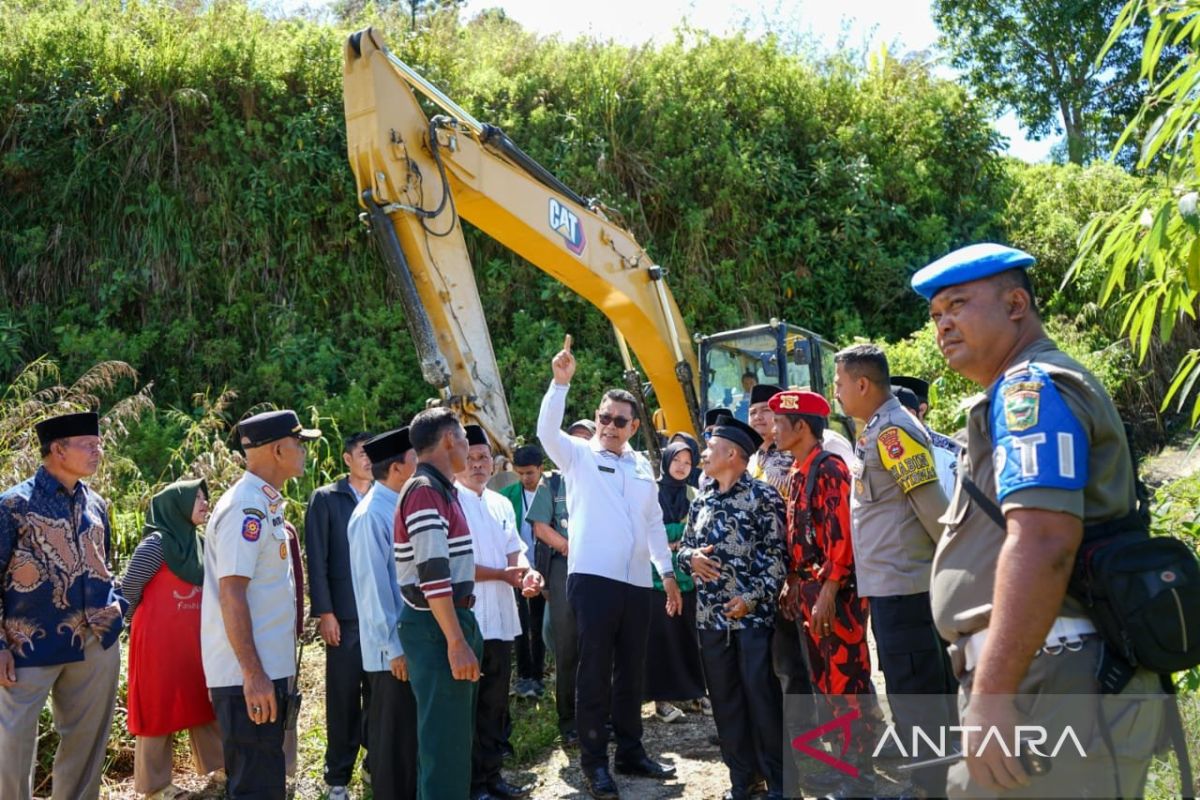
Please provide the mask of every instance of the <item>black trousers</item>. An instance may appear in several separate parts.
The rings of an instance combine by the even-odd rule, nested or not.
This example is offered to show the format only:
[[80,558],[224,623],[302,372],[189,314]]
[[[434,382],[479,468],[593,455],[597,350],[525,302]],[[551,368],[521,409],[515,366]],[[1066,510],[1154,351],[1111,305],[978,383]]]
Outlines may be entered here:
[[597,576],[577,573],[568,577],[568,597],[575,613],[579,642],[576,694],[576,719],[581,751],[580,762],[584,771],[608,765],[606,721],[611,720],[616,742],[616,760],[621,761],[633,760],[643,756],[641,710],[650,606],[655,590]]
[[[872,631],[876,640],[878,661],[885,677],[888,699],[901,741],[912,742],[912,727],[921,726],[936,742],[939,726],[957,725],[957,683],[953,676],[945,644],[940,638],[933,623],[929,593],[869,598]],[[945,796],[947,767],[933,767],[913,772],[913,781],[933,796]],[[937,754],[923,753],[912,754],[919,758],[931,758]],[[917,699],[921,695],[939,696]]]
[[[773,671],[779,682],[783,695],[812,695],[813,688],[804,635],[797,622],[788,620],[777,611],[771,649]],[[813,727],[814,719],[810,712],[805,718],[804,711],[811,711],[813,704],[806,702],[792,704],[803,713],[791,715],[788,720],[790,739]]]
[[227,781],[226,796],[232,800],[284,800],[286,793],[286,766],[283,746],[288,702],[288,678],[273,681],[277,708],[276,721],[256,725],[247,714],[243,686],[218,687],[210,689],[216,720],[220,729]]
[[505,726],[508,707],[508,693],[511,674],[512,642],[499,640],[484,640],[477,699],[472,757],[472,793],[486,789],[500,778],[504,753],[503,746],[506,739]]
[[547,602],[553,634],[556,669],[556,709],[560,734],[576,731],[576,677],[579,655],[579,642],[575,614],[567,596],[567,558],[556,553],[551,557],[546,582],[549,597]]
[[416,701],[409,683],[395,678],[390,671],[365,672],[370,686],[370,706],[366,715],[369,740],[374,744],[366,756],[371,776],[373,795],[380,798],[394,798],[398,800],[415,800],[417,793],[417,754],[418,750]]
[[546,605],[545,599],[539,594],[531,598],[524,598],[518,590],[514,589],[522,632],[515,642],[518,678],[542,681],[544,673],[546,649],[542,634],[543,619]]
[[339,620],[341,639],[337,647],[326,647],[326,678],[325,697],[327,740],[325,755],[324,778],[326,784],[332,786],[347,786],[350,781],[360,745],[367,749],[366,720],[363,710],[369,708],[370,688],[362,662],[358,624],[356,620],[345,621]]
[[734,793],[749,789],[759,775],[765,775],[770,793],[783,794],[783,743],[782,724],[783,698],[779,682],[774,675],[772,661],[772,630],[764,628],[749,628],[736,631],[703,630],[699,632],[702,658],[723,760],[729,770]]

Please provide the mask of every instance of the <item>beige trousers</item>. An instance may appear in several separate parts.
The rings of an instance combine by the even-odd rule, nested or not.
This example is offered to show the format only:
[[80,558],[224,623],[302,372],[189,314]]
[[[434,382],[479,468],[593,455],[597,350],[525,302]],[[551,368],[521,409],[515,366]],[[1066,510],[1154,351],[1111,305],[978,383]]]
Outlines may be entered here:
[[15,687],[0,688],[0,800],[31,800],[39,716],[49,697],[55,727],[60,737],[52,769],[52,799],[57,800],[90,800],[99,797],[101,776],[113,713],[120,666],[120,646],[116,642],[105,651],[90,633],[84,648],[84,661],[50,666],[17,668]]
[[[172,782],[173,766],[173,735],[152,737],[138,736],[136,740],[134,764],[134,790],[140,794],[149,794],[169,786]],[[196,774],[205,775],[225,767],[219,729],[215,721],[205,725],[188,730],[191,753]]]

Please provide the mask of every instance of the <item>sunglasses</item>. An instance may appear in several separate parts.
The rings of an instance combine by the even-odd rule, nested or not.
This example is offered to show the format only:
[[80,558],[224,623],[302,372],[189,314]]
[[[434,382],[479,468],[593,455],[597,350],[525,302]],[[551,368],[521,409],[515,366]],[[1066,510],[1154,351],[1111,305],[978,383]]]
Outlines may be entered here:
[[618,415],[616,416],[609,414],[597,412],[597,421],[602,425],[612,425],[619,429],[624,429],[632,420],[623,416]]

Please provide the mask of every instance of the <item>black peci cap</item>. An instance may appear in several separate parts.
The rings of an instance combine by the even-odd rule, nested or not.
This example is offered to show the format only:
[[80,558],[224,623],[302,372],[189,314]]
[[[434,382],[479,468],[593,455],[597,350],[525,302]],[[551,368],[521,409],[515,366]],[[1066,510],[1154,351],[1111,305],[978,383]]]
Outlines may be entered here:
[[912,376],[897,376],[895,375],[890,378],[891,387],[900,387],[908,389],[917,397],[920,402],[928,402],[929,392],[929,382]]
[[892,393],[899,401],[904,406],[914,412],[919,412],[920,408],[920,400],[913,390],[905,386],[893,386]]
[[465,425],[466,436],[469,446],[483,445],[490,446],[490,442],[486,433],[480,425],[476,424]]
[[364,450],[372,464],[378,464],[403,454],[412,448],[409,436],[409,430],[407,426],[377,435],[363,444]]
[[723,407],[710,409],[706,412],[704,420],[705,426],[707,428],[717,424],[717,420],[723,416],[733,417],[733,413],[731,409]]
[[304,441],[315,440],[321,436],[321,430],[303,428],[296,413],[288,409],[257,414],[241,421],[237,426],[242,448],[255,448],[285,438],[294,437]]
[[747,424],[731,416],[721,416],[717,421],[710,434],[710,438],[723,438],[741,447],[748,457],[758,450],[763,441],[763,437]]
[[774,385],[764,384],[757,384],[751,389],[750,396],[750,405],[768,402],[773,396],[783,391],[780,387]]
[[99,436],[99,422],[98,415],[94,412],[80,412],[57,416],[41,421],[35,425],[35,431],[40,445],[44,446],[56,440],[73,436]]

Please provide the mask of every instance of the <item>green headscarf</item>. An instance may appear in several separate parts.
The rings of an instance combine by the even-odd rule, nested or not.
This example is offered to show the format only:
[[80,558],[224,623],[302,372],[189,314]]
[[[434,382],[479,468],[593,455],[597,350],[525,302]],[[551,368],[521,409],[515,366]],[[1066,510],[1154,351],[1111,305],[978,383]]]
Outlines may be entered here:
[[194,585],[202,585],[204,576],[203,559],[203,542],[191,519],[197,493],[202,490],[208,498],[208,487],[203,479],[181,481],[171,484],[153,496],[143,529],[143,538],[155,531],[161,535],[165,563],[170,570],[181,579]]

